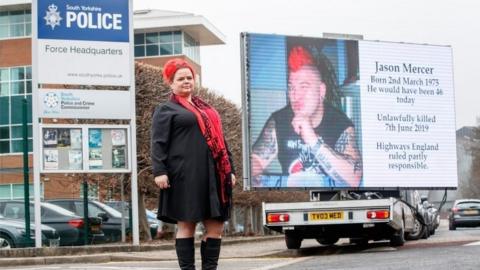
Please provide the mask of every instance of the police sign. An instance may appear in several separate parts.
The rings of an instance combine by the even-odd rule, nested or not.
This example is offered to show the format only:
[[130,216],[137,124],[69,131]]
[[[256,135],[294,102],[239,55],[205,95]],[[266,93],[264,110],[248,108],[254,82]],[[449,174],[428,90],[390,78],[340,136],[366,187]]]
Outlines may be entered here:
[[106,0],[86,1],[49,0],[47,1],[39,1],[38,10],[38,38],[43,39],[87,40],[94,41],[129,42],[129,32],[128,1]]
[[130,31],[129,0],[38,0],[37,13],[38,61],[39,65],[38,74],[39,83],[98,85],[130,85]]

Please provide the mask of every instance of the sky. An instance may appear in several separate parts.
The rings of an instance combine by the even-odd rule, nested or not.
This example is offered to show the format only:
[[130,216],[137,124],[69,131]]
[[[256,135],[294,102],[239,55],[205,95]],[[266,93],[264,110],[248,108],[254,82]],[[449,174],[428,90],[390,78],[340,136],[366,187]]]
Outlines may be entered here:
[[362,34],[365,40],[373,40],[442,45],[450,45],[453,49],[456,124],[457,128],[479,124],[475,119],[480,116],[480,88],[477,82],[480,76],[480,15],[480,1],[476,0],[308,0],[241,0],[237,1],[217,0],[175,0],[165,1],[143,0],[133,0],[135,9],[158,9],[192,13],[203,16],[226,36],[226,45],[204,46],[201,49],[202,81],[203,86],[215,91],[241,106],[240,33],[244,32],[321,37],[323,33]]

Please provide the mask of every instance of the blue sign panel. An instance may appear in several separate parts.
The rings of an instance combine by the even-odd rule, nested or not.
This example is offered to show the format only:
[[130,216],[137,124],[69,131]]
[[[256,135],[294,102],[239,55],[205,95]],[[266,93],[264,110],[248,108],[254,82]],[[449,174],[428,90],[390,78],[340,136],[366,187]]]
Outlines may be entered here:
[[38,39],[80,40],[116,42],[129,42],[129,0],[124,0],[38,0]]

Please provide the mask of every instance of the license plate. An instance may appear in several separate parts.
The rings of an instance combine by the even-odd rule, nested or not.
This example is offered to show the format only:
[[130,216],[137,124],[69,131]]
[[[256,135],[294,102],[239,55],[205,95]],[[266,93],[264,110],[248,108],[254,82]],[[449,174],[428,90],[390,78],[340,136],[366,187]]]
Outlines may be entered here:
[[100,232],[100,226],[98,225],[91,225],[91,231],[94,232]]
[[478,215],[478,210],[465,210],[464,209],[463,214],[468,215]]
[[343,219],[343,212],[316,212],[312,213],[309,213],[309,220],[313,221],[320,220],[336,220]]

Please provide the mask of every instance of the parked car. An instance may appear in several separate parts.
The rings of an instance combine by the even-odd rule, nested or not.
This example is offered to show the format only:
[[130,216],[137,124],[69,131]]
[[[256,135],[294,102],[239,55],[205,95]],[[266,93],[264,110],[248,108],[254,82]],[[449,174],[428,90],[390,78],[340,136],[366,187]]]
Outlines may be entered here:
[[480,226],[480,200],[476,199],[459,199],[454,202],[449,215],[449,230],[456,230],[457,227],[473,227]]
[[123,201],[115,201],[111,200],[113,201],[108,201],[102,202],[105,204],[115,209],[120,212],[122,211],[122,206],[125,213],[127,215],[129,215],[130,207],[130,206],[129,202]]
[[[64,209],[55,205],[45,202],[41,202],[41,218],[42,224],[54,228],[60,236],[60,245],[63,246],[82,245],[85,243],[84,238],[84,228],[85,222],[83,218],[70,211]],[[0,212],[4,217],[24,221],[25,219],[25,211],[24,202],[20,200],[11,200],[9,201],[0,201]],[[89,228],[88,243],[94,244],[104,242],[104,235],[101,228],[101,224],[102,220],[99,218],[89,218],[90,227]],[[30,203],[30,221],[34,223],[34,205],[32,201]]]
[[[149,222],[150,232],[153,240],[157,235],[158,231],[162,229],[162,223],[156,217],[156,213],[147,209],[146,210],[146,215],[148,224]],[[126,215],[130,215],[130,205],[128,202],[122,201],[107,201],[103,203],[111,207],[120,212],[124,210]]]
[[[93,200],[89,200],[88,207],[88,211],[89,217],[100,217],[102,220],[102,229],[105,235],[105,242],[115,242],[121,240],[122,213],[115,209],[101,202]],[[56,199],[52,200],[48,200],[49,203],[54,204],[67,210],[71,211],[80,216],[84,216],[84,208],[83,199]],[[124,220],[125,227],[127,235],[130,232],[130,224],[128,216]]]
[[432,225],[430,234],[432,235],[435,234],[436,229],[439,227],[440,223],[440,215],[437,208],[435,208],[433,204],[429,203],[428,204],[427,208],[428,210],[430,216],[431,214],[432,220]]
[[[437,222],[437,217],[439,220],[439,215],[435,213],[439,212],[434,208],[432,204],[428,202],[428,196],[426,195],[422,195],[421,197],[422,207],[425,214],[425,220],[424,220],[428,229],[428,234],[429,236],[434,234],[437,227],[438,227]],[[438,223],[439,225],[439,221],[438,219]]]
[[[0,214],[0,249],[31,247],[35,240],[35,227],[34,223],[30,224],[30,236],[31,240],[29,244],[26,238],[26,233],[25,222],[13,219],[9,219],[4,217]],[[60,238],[58,232],[53,228],[42,224],[42,243],[44,246],[55,247],[59,245]]]
[[419,192],[416,190],[411,190],[413,191],[403,193],[402,199],[404,200],[414,208],[416,214],[414,222],[414,227],[413,231],[408,233],[405,235],[408,240],[417,240],[421,238],[428,238],[430,235],[429,230],[427,224],[429,219],[427,211],[422,202],[422,199]]
[[145,210],[146,212],[147,222],[149,223],[150,231],[153,240],[157,236],[158,230],[159,232],[162,228],[162,224],[163,225],[161,221],[157,219],[157,214],[147,209]]

